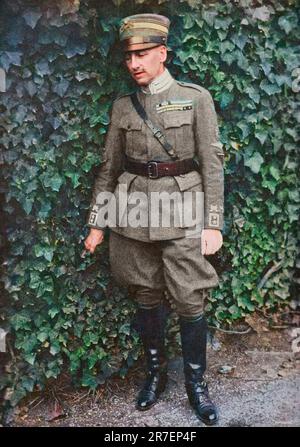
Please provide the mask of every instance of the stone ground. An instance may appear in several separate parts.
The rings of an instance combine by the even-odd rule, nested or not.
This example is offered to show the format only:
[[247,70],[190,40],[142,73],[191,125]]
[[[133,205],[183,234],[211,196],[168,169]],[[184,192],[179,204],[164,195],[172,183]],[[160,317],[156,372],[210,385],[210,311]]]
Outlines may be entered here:
[[[208,369],[207,378],[212,396],[219,408],[220,418],[218,426],[225,427],[269,426],[290,427],[300,426],[300,360],[299,353],[295,352],[295,346],[299,345],[300,333],[298,329],[268,330],[263,330],[242,335],[217,333],[208,350]],[[170,360],[169,384],[156,405],[150,411],[140,412],[134,409],[135,397],[143,380],[142,364],[135,367],[126,379],[114,379],[96,392],[88,394],[86,390],[80,391],[73,391],[69,385],[59,384],[45,394],[33,395],[18,410],[14,421],[11,425],[18,427],[31,426],[60,426],[71,427],[78,426],[127,427],[196,427],[204,425],[197,418],[189,406],[184,389],[181,358]]]

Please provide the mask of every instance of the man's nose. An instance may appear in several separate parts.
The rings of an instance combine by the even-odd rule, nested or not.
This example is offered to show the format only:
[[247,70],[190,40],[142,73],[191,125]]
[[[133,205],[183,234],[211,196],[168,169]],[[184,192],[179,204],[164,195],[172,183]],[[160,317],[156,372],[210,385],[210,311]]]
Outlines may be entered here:
[[134,53],[133,55],[132,53],[131,58],[131,66],[133,70],[137,70],[135,69],[139,68],[140,64],[139,60]]

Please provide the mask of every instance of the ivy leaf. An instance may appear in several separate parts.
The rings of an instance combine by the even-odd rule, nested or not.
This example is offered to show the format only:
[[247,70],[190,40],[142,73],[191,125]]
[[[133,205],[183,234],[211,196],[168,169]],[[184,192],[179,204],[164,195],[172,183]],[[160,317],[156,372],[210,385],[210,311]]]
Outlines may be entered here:
[[73,57],[77,55],[83,55],[86,53],[87,47],[86,43],[83,41],[76,40],[72,37],[73,38],[69,39],[66,47],[64,50],[64,52],[68,59]]
[[80,174],[75,172],[66,172],[65,175],[70,178],[74,187],[75,188],[80,185],[79,178],[80,178]]
[[124,324],[120,327],[119,332],[121,334],[130,335],[130,325],[131,324],[128,323]]
[[258,127],[255,131],[255,137],[260,141],[261,145],[263,145],[268,137],[268,131],[265,129],[261,127]]
[[241,129],[242,131],[242,137],[243,139],[247,138],[250,133],[250,128],[248,124],[246,123],[248,122],[241,122],[237,124],[237,127]]
[[244,34],[234,34],[231,38],[231,39],[239,49],[243,50],[243,49],[248,41],[248,36]]
[[231,93],[227,91],[223,91],[225,92],[221,92],[219,100],[220,101],[220,105],[221,109],[225,109],[228,105],[232,103],[234,99],[234,95]]
[[47,120],[51,125],[54,130],[58,129],[61,126],[62,122],[60,118],[52,116],[50,116]]
[[29,215],[32,209],[34,201],[34,199],[29,197],[26,197],[24,201],[22,202],[22,206],[27,215]]
[[281,92],[281,88],[276,84],[270,84],[265,78],[260,84],[261,89],[263,90],[270,96],[276,93],[280,93]]
[[276,189],[277,183],[278,182],[274,179],[264,179],[262,183],[262,186],[268,189],[273,194],[274,194]]
[[33,366],[35,362],[36,357],[36,353],[32,353],[24,355],[24,357],[25,361],[26,361]]
[[21,104],[17,109],[15,114],[14,117],[15,121],[19,124],[22,124],[26,115],[27,115],[28,110],[27,109],[24,105]]
[[261,7],[255,8],[252,15],[253,19],[257,19],[261,21],[265,22],[269,21],[271,13],[274,12],[273,8],[269,6],[263,6]]
[[57,173],[51,175],[51,173],[44,173],[44,174],[40,176],[40,178],[44,186],[50,188],[54,191],[59,191],[61,186],[63,183],[63,178]]
[[253,303],[251,303],[250,298],[251,297],[246,296],[241,294],[237,299],[238,306],[242,308],[243,309],[247,309],[251,311],[254,311],[255,309],[255,307]]
[[17,331],[20,329],[28,329],[29,325],[27,324],[29,324],[31,320],[30,316],[25,314],[26,313],[16,313],[11,317],[10,321],[15,330]]
[[190,57],[190,53],[189,51],[179,50],[176,54],[179,59],[182,63],[185,63],[188,58]]
[[221,29],[225,30],[229,28],[229,27],[232,22],[232,18],[229,16],[225,17],[218,17],[215,19],[214,26],[217,29]]
[[276,75],[275,73],[274,77],[278,86],[281,86],[285,84],[289,86],[291,86],[291,78],[289,76],[285,75]]
[[28,25],[33,29],[35,28],[38,21],[42,16],[42,13],[37,10],[29,10],[23,14],[24,19],[27,24]]
[[52,207],[50,202],[47,202],[43,201],[40,208],[39,213],[38,211],[38,216],[40,219],[44,219],[49,216],[50,210],[51,212]]
[[46,292],[53,292],[53,287],[54,289],[53,282],[53,281],[51,277],[45,277],[41,283],[39,284],[37,292],[37,297],[41,297],[46,294],[44,293]]
[[276,166],[272,166],[270,167],[270,171],[271,175],[275,178],[274,179],[278,181],[280,178],[280,171]]
[[54,248],[52,247],[46,246],[42,246],[38,244],[34,247],[35,254],[37,257],[41,257],[42,255],[48,262],[52,261],[54,252]]
[[231,305],[233,306],[230,306],[228,310],[230,313],[233,319],[236,319],[241,317],[241,311],[239,307],[235,305]]
[[51,74],[51,71],[47,60],[43,59],[38,62],[37,62],[35,66],[37,74],[41,76],[42,77],[45,75]]
[[37,334],[37,338],[40,342],[44,343],[47,339],[48,337],[48,333],[46,332],[41,332]]
[[299,207],[298,203],[297,205],[292,204],[288,204],[287,206],[289,218],[290,223],[291,222],[298,222],[299,220]]
[[258,79],[260,76],[260,68],[258,64],[253,64],[249,65],[248,69],[249,73],[252,77],[254,79]]
[[248,86],[245,90],[245,91],[253,101],[257,104],[260,102],[260,95],[258,90],[251,86]]
[[51,308],[48,312],[48,313],[52,320],[58,313],[59,315],[59,309],[55,307]]
[[245,166],[249,167],[253,173],[257,174],[259,171],[261,166],[264,161],[263,157],[257,152],[255,152],[251,157],[244,162]]
[[62,80],[56,83],[53,88],[53,91],[59,95],[61,97],[63,97],[65,94],[70,84],[70,82],[66,79],[62,79]]
[[184,15],[183,20],[184,29],[188,29],[192,28],[195,22],[194,19],[193,15],[188,13]]
[[6,71],[8,71],[10,67],[10,65],[14,65],[19,66],[21,65],[21,61],[22,53],[20,52],[14,51],[16,52],[11,52],[5,51],[7,52],[2,51],[2,53],[0,50],[0,66]]
[[32,392],[34,387],[35,381],[35,380],[29,377],[26,377],[22,379],[22,385],[28,392]]
[[85,373],[82,380],[82,386],[88,387],[92,389],[96,389],[98,385],[98,382],[96,378],[91,374]]
[[37,93],[37,88],[34,82],[30,80],[31,81],[29,81],[25,83],[25,87],[27,91],[31,98],[32,97]]
[[50,352],[53,356],[60,352],[61,350],[60,346],[58,342],[54,342],[51,344],[50,351]]
[[280,17],[278,21],[278,26],[279,24],[280,28],[284,30],[286,34],[289,34],[293,29],[297,28],[298,24],[298,19],[296,14],[295,13],[291,13]]
[[217,11],[209,10],[204,10],[202,16],[204,20],[208,25],[212,27],[214,26],[215,18],[218,14],[218,12]]

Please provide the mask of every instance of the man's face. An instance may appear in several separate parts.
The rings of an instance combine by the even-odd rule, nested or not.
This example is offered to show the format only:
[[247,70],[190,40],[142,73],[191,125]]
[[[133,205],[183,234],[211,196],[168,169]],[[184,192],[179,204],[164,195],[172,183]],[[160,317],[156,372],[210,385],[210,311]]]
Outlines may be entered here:
[[167,51],[165,45],[161,45],[153,48],[125,52],[125,63],[128,70],[132,77],[138,85],[147,85],[164,71],[164,62],[167,56]]

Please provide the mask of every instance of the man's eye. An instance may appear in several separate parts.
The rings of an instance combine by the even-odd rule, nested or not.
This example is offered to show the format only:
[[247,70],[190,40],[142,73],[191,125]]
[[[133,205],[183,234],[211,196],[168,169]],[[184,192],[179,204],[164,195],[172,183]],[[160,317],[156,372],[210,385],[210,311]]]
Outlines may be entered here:
[[[145,56],[149,53],[147,52],[138,52],[137,51],[136,56],[141,57]],[[125,61],[129,61],[131,60],[131,56],[129,55],[125,55]]]

